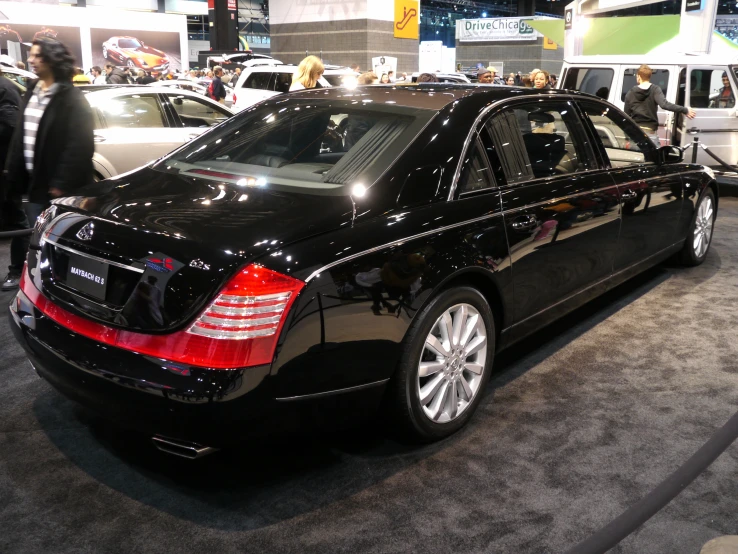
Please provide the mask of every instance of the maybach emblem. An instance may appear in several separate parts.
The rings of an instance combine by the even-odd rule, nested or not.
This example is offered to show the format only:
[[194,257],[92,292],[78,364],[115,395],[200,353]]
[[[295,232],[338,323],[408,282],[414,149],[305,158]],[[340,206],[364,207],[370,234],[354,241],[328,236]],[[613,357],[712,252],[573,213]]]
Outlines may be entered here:
[[92,239],[94,232],[94,222],[89,222],[80,229],[76,234],[77,238],[84,241],[88,241]]

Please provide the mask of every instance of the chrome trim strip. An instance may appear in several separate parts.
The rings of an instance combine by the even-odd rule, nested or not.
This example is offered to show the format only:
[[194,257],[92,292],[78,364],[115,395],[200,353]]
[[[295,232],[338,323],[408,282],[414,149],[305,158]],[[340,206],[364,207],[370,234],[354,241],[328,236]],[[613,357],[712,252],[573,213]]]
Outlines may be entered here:
[[127,265],[112,261],[85,253],[69,247],[61,245],[57,242],[51,239],[45,239],[45,242],[53,245],[58,248],[62,249],[80,256],[110,265],[118,267],[140,273],[144,273],[145,269]]
[[451,229],[502,216],[502,212],[495,213],[483,216],[431,230],[404,238],[396,240],[386,244],[371,248],[331,262],[312,272],[305,280],[306,284],[323,272],[335,266],[367,254],[375,252],[395,245],[399,245],[404,243],[410,241],[430,235],[443,232]]
[[347,393],[380,386],[386,384],[390,378],[362,385],[346,388],[299,396],[275,398],[277,402],[288,402],[306,400],[341,394]]
[[246,330],[240,331],[223,329],[219,330],[200,327],[196,323],[187,331],[192,334],[206,336],[215,339],[238,340],[243,340],[257,337],[261,337],[273,335],[277,330],[278,325],[274,324],[270,328],[258,330]]
[[279,293],[256,296],[242,296],[221,294],[216,300],[217,303],[219,301],[241,305],[258,302],[276,301],[287,300],[291,297],[291,292]]
[[286,306],[286,302],[272,306],[260,307],[247,307],[241,308],[225,307],[214,304],[207,310],[220,314],[234,316],[245,316],[266,313],[279,313],[283,312]]
[[233,319],[212,317],[207,315],[203,315],[199,318],[198,322],[218,325],[227,328],[224,330],[247,330],[250,328],[263,325],[278,323],[281,318],[281,315],[272,316],[249,319]]

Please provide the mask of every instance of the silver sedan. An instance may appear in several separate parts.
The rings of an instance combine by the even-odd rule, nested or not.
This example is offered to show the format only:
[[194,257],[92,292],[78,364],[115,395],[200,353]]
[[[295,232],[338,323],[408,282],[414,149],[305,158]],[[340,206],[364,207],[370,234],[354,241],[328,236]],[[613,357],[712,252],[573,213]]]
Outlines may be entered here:
[[95,148],[94,163],[96,178],[101,179],[115,176],[141,166],[166,154],[210,128],[231,117],[234,113],[224,106],[194,92],[163,87],[126,86],[110,88],[82,87],[93,111]]

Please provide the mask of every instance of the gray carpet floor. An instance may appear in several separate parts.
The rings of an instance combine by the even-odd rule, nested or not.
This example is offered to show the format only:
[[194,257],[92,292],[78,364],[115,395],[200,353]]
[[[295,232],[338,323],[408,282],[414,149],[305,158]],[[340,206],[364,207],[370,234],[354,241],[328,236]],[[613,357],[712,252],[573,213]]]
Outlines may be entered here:
[[[439,444],[421,447],[399,444],[372,426],[334,435],[254,443],[192,463],[161,454],[139,437],[115,431],[63,398],[33,372],[2,319],[0,337],[0,552],[302,552],[562,552],[596,531],[650,491],[698,449],[738,408],[738,199],[723,199],[712,248],[706,263],[694,270],[663,265],[642,275],[503,354],[476,417],[464,431]],[[676,499],[612,551],[623,553],[696,553],[710,538],[738,532],[738,496],[737,492],[738,446],[733,445]],[[0,243],[0,265],[6,265],[7,243]],[[11,297],[0,295],[2,306]]]

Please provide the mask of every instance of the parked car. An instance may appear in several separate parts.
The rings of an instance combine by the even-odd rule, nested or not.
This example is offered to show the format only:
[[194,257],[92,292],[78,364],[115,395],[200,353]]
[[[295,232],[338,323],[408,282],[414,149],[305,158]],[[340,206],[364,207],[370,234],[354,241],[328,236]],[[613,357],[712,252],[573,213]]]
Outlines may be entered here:
[[10,80],[17,85],[21,96],[27,91],[29,82],[37,79],[37,77],[34,73],[14,67],[10,67],[3,64],[0,68],[4,77]]
[[360,74],[348,67],[331,65],[326,65],[323,76],[330,86],[337,87],[346,86],[355,87]]
[[[147,86],[171,88],[181,90],[187,90],[209,98],[207,94],[208,87],[205,85],[194,81],[183,79],[178,80],[160,81]],[[226,91],[225,106],[231,108],[233,104],[233,92],[231,88],[226,86]]]
[[[233,94],[233,108],[236,112],[249,107],[271,97],[288,92],[297,66],[281,64],[271,64],[253,66],[243,70],[235,86]],[[318,81],[322,87],[329,88],[330,84],[324,76]]]
[[452,434],[468,422],[482,398],[497,352],[637,273],[675,254],[685,265],[700,265],[708,254],[718,202],[714,175],[708,168],[683,163],[679,149],[654,147],[642,130],[613,105],[589,95],[526,88],[428,85],[412,87],[370,86],[354,94],[338,88],[304,91],[268,100],[231,119],[154,164],[56,202],[37,221],[20,290],[10,306],[11,328],[39,374],[69,397],[121,423],[154,436],[160,448],[193,457],[251,435],[376,416],[379,405],[406,432],[420,440],[436,440]]
[[[458,83],[462,84],[471,82],[465,74],[461,73],[432,73],[438,78],[438,82],[445,83]],[[412,83],[416,83],[420,73],[416,72],[412,74],[411,79]]]
[[118,65],[127,66],[133,69],[143,69],[154,74],[167,73],[169,70],[169,60],[166,53],[150,46],[146,46],[143,42],[134,37],[126,36],[113,36],[102,44],[102,53],[104,58]]
[[[738,82],[738,70],[732,57],[709,55],[699,56],[671,54],[650,56],[579,56],[565,60],[558,84],[560,88],[585,92],[604,98],[622,109],[627,92],[636,85],[636,71],[644,62],[654,70],[651,81],[662,89],[667,100],[678,105],[689,106],[695,110],[696,116],[691,120],[682,115],[658,109],[659,133],[662,145],[688,146],[695,136],[716,155],[730,164],[738,164],[738,127],[735,123],[738,117],[735,93]],[[722,171],[722,167],[702,149],[698,149],[697,162]],[[724,97],[718,98],[726,83],[729,89]]]
[[185,90],[178,90],[162,86],[139,86],[99,87],[93,86],[78,87],[84,92],[93,110],[95,153],[93,161],[97,179],[105,179],[137,168],[170,152],[208,129],[234,115],[228,108],[197,93]]
[[212,68],[219,65],[225,70],[229,70],[234,71],[238,68],[242,69],[260,63],[282,63],[270,56],[262,54],[258,54],[250,52],[239,52],[230,54],[215,56],[209,56],[207,59],[207,67]]

